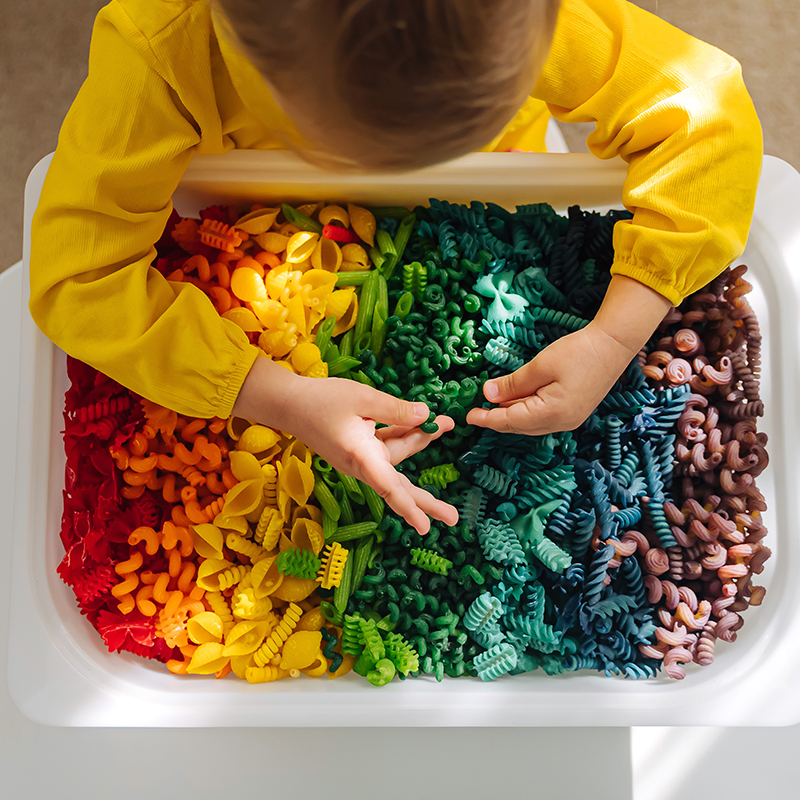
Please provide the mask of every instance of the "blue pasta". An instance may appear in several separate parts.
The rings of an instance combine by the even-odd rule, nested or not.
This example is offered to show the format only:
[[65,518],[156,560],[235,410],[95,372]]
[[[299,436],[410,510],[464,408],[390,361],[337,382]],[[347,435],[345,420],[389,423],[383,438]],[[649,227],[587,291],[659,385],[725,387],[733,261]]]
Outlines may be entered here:
[[584,556],[588,550],[596,523],[596,513],[593,508],[589,510],[579,509],[576,512],[577,517],[569,545],[569,550],[574,558],[580,558]]
[[615,551],[613,545],[605,545],[596,552],[591,562],[585,585],[585,599],[587,604],[591,606],[593,602],[598,602],[604,588],[604,584],[608,571],[608,563],[613,557]]
[[613,471],[618,469],[622,462],[622,446],[620,432],[622,424],[619,418],[614,415],[609,415],[605,420],[605,440],[607,452],[607,465],[609,469]]
[[645,591],[641,569],[637,560],[635,557],[627,557],[622,560],[621,567],[621,572],[625,581],[628,593],[634,598],[638,607],[644,606],[645,600]]
[[629,487],[632,481],[637,468],[639,464],[639,458],[638,453],[634,450],[630,450],[625,456],[620,465],[616,470],[614,477],[623,485]]
[[619,530],[624,531],[628,530],[641,520],[642,516],[641,506],[633,506],[632,507],[618,510],[612,512],[612,517],[618,526]]

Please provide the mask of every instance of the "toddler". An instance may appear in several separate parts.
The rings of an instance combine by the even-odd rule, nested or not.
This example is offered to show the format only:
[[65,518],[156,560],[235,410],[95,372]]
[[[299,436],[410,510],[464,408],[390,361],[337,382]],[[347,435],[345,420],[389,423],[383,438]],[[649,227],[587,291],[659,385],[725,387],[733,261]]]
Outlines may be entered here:
[[[434,439],[417,428],[429,412],[423,404],[404,402],[353,381],[301,378],[261,356],[237,325],[219,316],[206,296],[193,285],[169,282],[151,266],[157,241],[171,211],[171,197],[193,154],[288,147],[325,167],[390,171],[423,167],[475,150],[543,150],[547,119],[596,124],[587,146],[600,158],[622,157],[629,166],[622,199],[634,218],[615,225],[613,278],[598,315],[586,328],[558,340],[515,373],[485,383],[484,395],[495,407],[470,411],[470,424],[530,434],[575,428],[592,412],[671,307],[720,273],[742,252],[754,204],[761,159],[761,129],[735,60],[621,0],[240,0],[114,0],[98,14],[91,45],[89,75],[67,116],[33,222],[30,311],[42,331],[64,350],[155,402],[192,417],[239,416],[294,434],[337,468],[368,482],[421,534],[429,530],[429,516],[455,525],[457,511],[406,480],[393,466]],[[452,420],[439,417],[440,434],[452,429]]]

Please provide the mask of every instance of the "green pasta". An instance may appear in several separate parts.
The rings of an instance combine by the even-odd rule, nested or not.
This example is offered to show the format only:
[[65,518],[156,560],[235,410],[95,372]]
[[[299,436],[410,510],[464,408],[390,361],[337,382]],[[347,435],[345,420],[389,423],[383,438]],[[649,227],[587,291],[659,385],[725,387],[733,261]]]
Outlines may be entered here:
[[377,523],[373,522],[360,522],[339,527],[335,534],[331,537],[330,541],[344,542],[363,537],[372,533],[377,528]]

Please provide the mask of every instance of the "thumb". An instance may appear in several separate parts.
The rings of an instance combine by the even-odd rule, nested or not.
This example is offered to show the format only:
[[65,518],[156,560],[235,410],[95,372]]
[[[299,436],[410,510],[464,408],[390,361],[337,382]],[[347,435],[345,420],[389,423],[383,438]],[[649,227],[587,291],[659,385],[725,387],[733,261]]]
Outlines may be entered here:
[[484,383],[483,390],[486,399],[493,403],[502,403],[532,396],[542,387],[552,381],[553,376],[538,356],[514,372],[491,380]]
[[364,417],[382,423],[413,428],[426,421],[429,415],[429,408],[423,403],[405,401],[383,392],[365,386],[363,395],[359,405],[359,412]]

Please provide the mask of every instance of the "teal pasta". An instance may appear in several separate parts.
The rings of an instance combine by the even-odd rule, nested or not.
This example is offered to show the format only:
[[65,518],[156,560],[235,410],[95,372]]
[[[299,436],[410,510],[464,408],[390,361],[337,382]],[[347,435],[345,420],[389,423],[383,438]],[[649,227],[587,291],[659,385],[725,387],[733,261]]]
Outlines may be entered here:
[[474,479],[478,486],[502,497],[509,497],[515,494],[518,483],[517,479],[497,469],[485,464],[475,472]]
[[522,563],[525,559],[525,555],[516,533],[511,525],[497,520],[486,520],[478,526],[478,539],[485,554],[488,559],[504,564]]
[[[659,549],[667,551],[669,576],[691,559],[679,556],[674,532],[678,512],[664,509],[674,498],[673,473],[685,468],[675,455],[680,438],[677,426],[692,390],[687,386],[670,386],[648,377],[647,352],[668,346],[656,334],[640,358],[634,359],[589,418],[575,431],[532,438],[466,426],[466,413],[483,402],[482,382],[523,366],[554,340],[584,327],[597,311],[610,280],[613,227],[627,212],[597,214],[572,207],[564,218],[542,203],[507,210],[491,204],[458,205],[432,199],[428,208],[416,207],[401,257],[394,260],[387,236],[381,236],[388,300],[382,353],[340,345],[339,356],[358,356],[360,366],[351,370],[396,396],[421,402],[456,421],[455,429],[398,466],[409,479],[459,508],[460,522],[452,532],[435,520],[425,541],[385,508],[380,519],[346,492],[331,491],[342,506],[338,530],[369,520],[380,523],[375,534],[380,551],[346,609],[369,619],[383,619],[418,652],[417,668],[407,674],[493,677],[538,669],[551,676],[586,668],[625,678],[651,677],[661,666],[655,635],[659,622],[648,596],[654,592],[649,564],[661,570]],[[378,220],[397,250],[397,216]],[[442,575],[424,568],[425,561],[452,564]]]
[[503,611],[501,603],[490,592],[485,592],[473,601],[464,617],[464,624],[467,629],[474,632],[497,622],[502,615]]
[[516,666],[517,658],[517,653],[511,645],[506,643],[499,643],[473,658],[473,666],[481,680],[486,681],[494,680],[510,671]]

